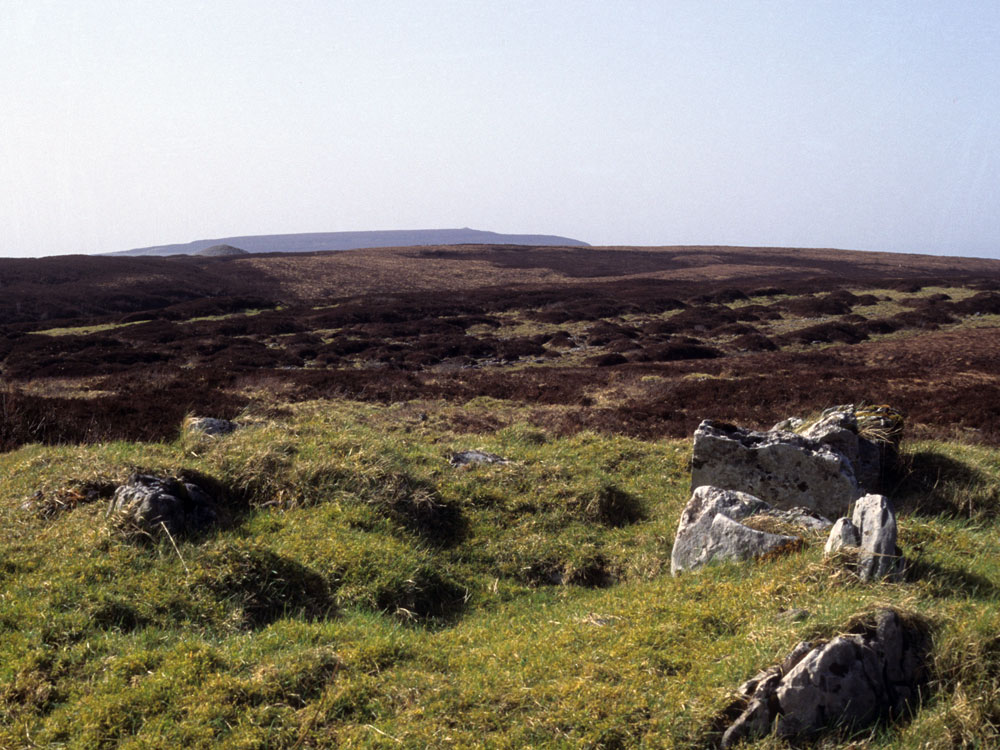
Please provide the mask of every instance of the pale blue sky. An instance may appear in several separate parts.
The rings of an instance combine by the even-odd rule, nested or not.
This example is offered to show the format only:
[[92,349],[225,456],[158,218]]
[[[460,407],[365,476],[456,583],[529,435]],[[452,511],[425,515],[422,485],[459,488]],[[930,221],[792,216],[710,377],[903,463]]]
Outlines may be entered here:
[[726,244],[802,246],[1000,256],[1000,2],[774,1],[551,2],[230,0],[220,1],[0,0],[0,256],[110,251],[228,235],[467,226],[501,232],[562,234],[600,245]]

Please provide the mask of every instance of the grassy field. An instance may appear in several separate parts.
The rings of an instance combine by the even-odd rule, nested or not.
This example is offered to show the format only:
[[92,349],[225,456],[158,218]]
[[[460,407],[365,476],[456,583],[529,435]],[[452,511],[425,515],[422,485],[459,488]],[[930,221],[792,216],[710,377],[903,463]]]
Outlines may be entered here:
[[[290,747],[699,748],[709,746],[739,682],[783,657],[799,640],[833,635],[882,606],[893,606],[926,622],[933,636],[931,679],[923,704],[912,720],[850,738],[831,736],[820,745],[833,748],[990,747],[1000,742],[1000,558],[995,554],[1000,496],[1000,450],[953,443],[905,443],[909,471],[894,496],[900,509],[900,545],[913,566],[902,584],[863,585],[822,560],[820,541],[793,555],[755,564],[723,565],[674,579],[668,571],[676,520],[689,495],[689,440],[641,440],[586,431],[564,436],[530,423],[526,406],[481,397],[464,405],[428,400],[393,405],[334,400],[247,407],[238,432],[215,440],[185,433],[173,442],[20,447],[0,459],[0,747]],[[136,469],[199,478],[220,496],[222,523],[195,538],[137,540],[119,533],[104,515],[112,489]],[[471,447],[495,452],[510,463],[457,468],[448,463],[451,453]],[[502,412],[500,429],[481,431],[467,427]],[[763,739],[755,748],[785,747]]]

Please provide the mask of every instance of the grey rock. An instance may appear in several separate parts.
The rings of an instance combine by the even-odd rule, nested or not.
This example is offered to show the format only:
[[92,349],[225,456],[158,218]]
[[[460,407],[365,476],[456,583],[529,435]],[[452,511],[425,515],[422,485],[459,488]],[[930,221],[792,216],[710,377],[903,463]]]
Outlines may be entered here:
[[860,454],[857,418],[852,407],[841,411],[834,411],[827,413],[814,423],[801,432],[802,436],[829,446],[840,453],[850,461],[859,485],[864,486],[861,477],[857,476]]
[[831,529],[829,537],[824,547],[824,556],[831,556],[840,550],[846,547],[859,547],[861,542],[861,537],[859,531],[850,518],[842,517],[836,522]]
[[720,746],[727,749],[741,740],[764,736],[773,730],[777,736],[788,739],[806,738],[832,727],[861,729],[880,719],[898,717],[915,706],[926,677],[926,640],[917,628],[903,624],[895,611],[884,610],[877,615],[875,627],[835,638],[824,644],[800,643],[780,666],[769,669],[741,686],[746,702],[745,710],[725,732]]
[[479,450],[469,450],[452,454],[448,462],[453,466],[463,466],[475,464],[508,464],[509,460],[495,454]]
[[239,425],[234,422],[227,420],[208,417],[192,417],[187,419],[185,423],[186,427],[189,431],[215,437],[230,434],[239,428]]
[[839,517],[845,514],[849,506],[860,495],[851,463],[843,454],[822,443],[788,432],[755,432],[705,419],[695,431],[692,464],[692,488],[708,485],[745,492],[760,498],[776,508],[806,507],[827,517]]
[[164,528],[170,535],[177,536],[198,532],[214,524],[218,518],[213,501],[198,485],[173,478],[162,478],[150,475],[134,474],[127,482],[116,489],[107,513],[118,526],[153,536],[158,535]]
[[903,560],[897,545],[897,527],[895,514],[891,501],[883,495],[868,494],[859,499],[856,503],[852,519],[853,524],[860,533],[860,545],[861,551],[858,570],[859,577],[864,581],[887,579],[894,580],[901,576]]
[[899,450],[903,427],[902,416],[896,411],[888,406],[858,407],[852,403],[828,408],[811,424],[799,418],[790,418],[776,425],[775,429],[786,424],[794,424],[796,430],[806,437],[817,440],[842,453],[852,464],[857,482],[863,492],[880,492],[885,490],[898,470]]
[[792,737],[805,734],[825,726],[830,718],[841,726],[862,726],[870,723],[877,717],[879,702],[877,690],[880,668],[875,653],[856,638],[841,636],[835,638],[823,647],[812,651],[782,679],[775,692],[783,714],[778,718],[776,730],[779,736]]
[[780,684],[782,677],[780,670],[775,668],[765,673],[764,677],[755,683],[745,710],[727,730],[723,736],[721,744],[721,748],[728,748],[743,738],[764,736],[771,730],[774,714],[773,697]]
[[769,533],[751,528],[739,522],[752,516],[769,515],[785,522],[790,518],[805,517],[814,523],[820,523],[826,519],[817,519],[800,509],[787,513],[776,512],[760,499],[746,493],[707,486],[702,486],[695,489],[680,518],[671,557],[671,574],[677,576],[680,572],[694,569],[713,561],[750,559],[794,545],[800,540],[795,536]]

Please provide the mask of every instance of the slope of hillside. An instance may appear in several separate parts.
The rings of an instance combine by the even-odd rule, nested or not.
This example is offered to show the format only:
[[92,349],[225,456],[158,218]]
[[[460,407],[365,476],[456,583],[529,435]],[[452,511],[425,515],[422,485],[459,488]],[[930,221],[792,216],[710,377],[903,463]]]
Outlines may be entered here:
[[193,254],[217,244],[235,245],[251,253],[285,252],[292,253],[384,247],[395,247],[429,245],[480,244],[587,246],[585,242],[560,236],[507,234],[465,228],[456,229],[404,230],[311,233],[245,236],[201,240],[185,243],[138,248],[111,254],[116,255],[160,255]]

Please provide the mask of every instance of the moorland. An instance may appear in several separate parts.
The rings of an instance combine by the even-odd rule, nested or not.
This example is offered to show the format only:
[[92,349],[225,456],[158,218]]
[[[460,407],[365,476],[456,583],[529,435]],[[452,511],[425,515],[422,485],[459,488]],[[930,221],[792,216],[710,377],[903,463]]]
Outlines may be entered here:
[[[961,747],[996,743],[1000,721],[1000,561],[996,553],[1000,481],[1000,261],[810,249],[712,247],[600,248],[467,245],[223,257],[64,257],[0,262],[0,747],[158,747],[180,743],[208,747],[705,747],[714,742],[737,685],[805,638],[829,637],[887,604],[922,620],[935,641],[927,695],[913,717],[857,736],[836,732],[820,740],[830,747]],[[900,511],[900,544],[914,563],[905,581],[864,586],[822,561],[820,545],[755,565],[724,565],[672,579],[668,561],[678,517],[690,492],[690,435],[705,417],[758,428],[841,403],[890,404],[905,415],[904,467],[891,493]],[[116,532],[103,515],[115,487],[135,471],[196,478],[212,488],[225,511],[211,533],[139,543]],[[243,427],[229,436],[208,439],[183,428],[189,415],[234,419]],[[468,447],[493,451],[511,463],[455,468],[447,457]],[[785,747],[769,738],[754,747]]]

